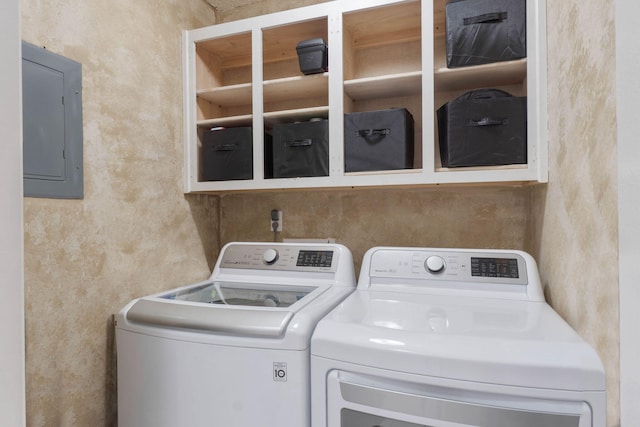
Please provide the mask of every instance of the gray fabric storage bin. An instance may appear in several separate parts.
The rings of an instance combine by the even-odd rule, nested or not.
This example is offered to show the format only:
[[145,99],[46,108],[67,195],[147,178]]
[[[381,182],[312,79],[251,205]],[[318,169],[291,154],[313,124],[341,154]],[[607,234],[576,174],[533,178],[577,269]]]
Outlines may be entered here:
[[328,120],[322,120],[273,125],[273,178],[279,178],[325,176],[329,176],[329,149]]
[[345,172],[374,171],[404,169],[413,168],[414,152],[414,123],[412,115],[405,108],[394,108],[385,110],[366,112],[360,112],[345,114],[344,125],[345,165]]
[[526,57],[526,0],[450,0],[446,6],[446,42],[447,66],[451,68],[490,63],[517,59]]
[[201,158],[202,156],[202,181],[237,180],[253,179],[252,127],[240,127],[205,131],[203,136]]
[[440,154],[442,167],[490,166],[527,163],[527,97],[514,97],[506,92],[495,89],[485,89],[468,92],[440,107],[437,112]]

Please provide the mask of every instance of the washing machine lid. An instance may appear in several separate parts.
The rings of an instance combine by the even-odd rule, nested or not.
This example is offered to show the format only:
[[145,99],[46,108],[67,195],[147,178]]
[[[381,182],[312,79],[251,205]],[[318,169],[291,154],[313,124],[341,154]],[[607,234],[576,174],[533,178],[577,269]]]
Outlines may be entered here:
[[126,319],[131,322],[164,327],[205,331],[243,336],[268,337],[281,337],[295,313],[326,290],[324,286],[305,286],[209,281],[203,283],[173,290],[163,294],[142,298],[133,303],[126,314]]
[[313,335],[311,349],[312,355],[387,370],[452,379],[515,386],[584,391],[588,390],[599,391],[605,390],[604,369],[595,351],[588,345],[544,302],[523,301],[357,290],[319,323]]
[[304,286],[288,285],[284,286],[214,281],[192,287],[180,289],[161,295],[160,298],[171,300],[235,306],[270,307],[289,307],[316,290],[318,286]]

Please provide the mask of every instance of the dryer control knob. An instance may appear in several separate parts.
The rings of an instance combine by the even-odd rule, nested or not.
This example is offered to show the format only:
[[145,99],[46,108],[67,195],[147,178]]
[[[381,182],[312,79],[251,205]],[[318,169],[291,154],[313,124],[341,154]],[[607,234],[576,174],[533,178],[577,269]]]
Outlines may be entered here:
[[445,267],[445,263],[444,259],[439,256],[429,256],[425,262],[425,266],[426,270],[432,273],[439,273],[443,271]]
[[274,264],[278,259],[279,257],[278,251],[274,249],[268,249],[263,252],[263,262],[268,265]]

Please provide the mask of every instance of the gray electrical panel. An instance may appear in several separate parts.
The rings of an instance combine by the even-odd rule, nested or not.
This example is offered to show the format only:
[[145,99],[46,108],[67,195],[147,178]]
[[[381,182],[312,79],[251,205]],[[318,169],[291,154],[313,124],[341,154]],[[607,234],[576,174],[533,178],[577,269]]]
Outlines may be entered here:
[[24,196],[56,198],[79,199],[83,198],[83,153],[82,108],[82,77],[81,64],[23,41],[22,48],[23,122]]

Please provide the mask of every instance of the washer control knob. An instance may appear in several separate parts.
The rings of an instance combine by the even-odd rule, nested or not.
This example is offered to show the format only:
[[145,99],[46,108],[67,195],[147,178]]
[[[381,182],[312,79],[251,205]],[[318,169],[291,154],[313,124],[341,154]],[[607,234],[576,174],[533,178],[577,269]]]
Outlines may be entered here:
[[265,264],[269,265],[273,264],[278,260],[279,256],[278,251],[274,249],[268,249],[263,252],[263,253],[262,257]]
[[443,271],[445,267],[445,263],[444,259],[439,256],[429,256],[425,262],[425,266],[426,270],[432,273],[439,273]]

